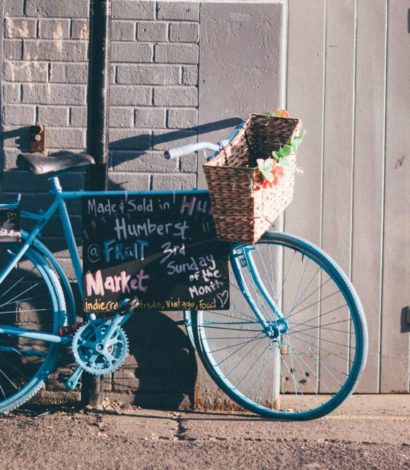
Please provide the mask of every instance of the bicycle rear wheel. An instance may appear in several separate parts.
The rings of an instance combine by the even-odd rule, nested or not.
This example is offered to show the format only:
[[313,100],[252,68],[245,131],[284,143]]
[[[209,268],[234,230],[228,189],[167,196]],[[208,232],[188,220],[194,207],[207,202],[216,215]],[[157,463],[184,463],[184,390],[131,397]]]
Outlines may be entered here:
[[[58,334],[58,330],[66,321],[66,312],[64,298],[60,284],[54,272],[40,253],[35,248],[30,248],[18,264],[13,269],[0,285],[0,326],[7,327],[23,328]],[[27,401],[39,390],[50,373],[54,370],[58,356],[58,345],[14,335],[0,333],[0,412],[10,411]],[[1,243],[0,248],[0,266],[5,266],[18,247],[9,243]]]
[[[334,410],[353,392],[365,364],[367,353],[367,329],[362,307],[352,285],[338,265],[322,250],[299,238],[283,233],[266,233],[262,241],[254,245],[235,245],[230,256],[234,269],[231,293],[232,300],[230,311],[215,311],[193,312],[194,335],[199,354],[206,368],[225,393],[245,408],[266,417],[287,420],[301,420],[318,418]],[[275,307],[283,313],[283,321],[275,313]],[[264,318],[265,324],[256,316],[255,310]]]

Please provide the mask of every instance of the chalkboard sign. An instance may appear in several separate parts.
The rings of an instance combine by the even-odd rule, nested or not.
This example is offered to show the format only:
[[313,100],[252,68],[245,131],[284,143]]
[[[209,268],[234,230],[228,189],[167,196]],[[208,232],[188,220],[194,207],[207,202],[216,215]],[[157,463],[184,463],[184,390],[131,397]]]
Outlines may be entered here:
[[6,209],[0,208],[0,242],[21,242],[20,217],[20,212],[18,208]]
[[115,311],[122,299],[136,297],[140,300],[140,310],[223,310],[229,308],[229,290],[228,247],[226,243],[217,241],[215,228],[208,194],[201,193],[170,193],[157,195],[133,196],[103,196],[83,198],[83,259],[84,311],[102,313]]

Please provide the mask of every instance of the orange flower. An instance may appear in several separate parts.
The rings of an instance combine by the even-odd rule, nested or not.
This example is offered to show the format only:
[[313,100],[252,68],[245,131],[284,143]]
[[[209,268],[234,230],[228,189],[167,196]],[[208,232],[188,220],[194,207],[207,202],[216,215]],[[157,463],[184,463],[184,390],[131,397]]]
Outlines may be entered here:
[[272,171],[272,173],[274,176],[273,185],[275,185],[275,186],[279,184],[280,176],[281,178],[284,174],[283,166],[277,165],[276,164]]
[[284,109],[279,108],[277,109],[276,109],[275,113],[277,116],[278,117],[288,118],[289,116],[289,115],[288,111]]
[[271,172],[273,176],[273,180],[271,181],[270,181],[265,177],[261,174],[259,176],[254,188],[256,190],[270,188],[279,184],[280,180],[280,179],[284,174],[284,170],[283,166],[277,164],[272,168]]

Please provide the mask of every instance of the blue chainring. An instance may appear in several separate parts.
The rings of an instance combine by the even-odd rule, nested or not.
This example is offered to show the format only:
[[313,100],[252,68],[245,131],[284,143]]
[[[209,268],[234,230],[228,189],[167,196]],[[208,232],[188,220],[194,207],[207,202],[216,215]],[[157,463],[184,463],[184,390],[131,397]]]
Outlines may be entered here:
[[103,342],[112,322],[108,319],[96,319],[88,322],[81,326],[76,332],[73,337],[72,348],[73,354],[78,365],[87,372],[93,375],[102,375],[111,373],[118,369],[124,362],[128,354],[129,349],[127,336],[124,330],[119,326],[116,328],[105,346]]

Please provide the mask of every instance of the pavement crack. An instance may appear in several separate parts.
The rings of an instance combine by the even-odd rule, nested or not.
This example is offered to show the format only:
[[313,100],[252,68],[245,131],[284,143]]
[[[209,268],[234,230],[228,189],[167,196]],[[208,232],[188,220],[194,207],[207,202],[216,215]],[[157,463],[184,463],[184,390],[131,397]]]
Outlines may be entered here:
[[197,440],[194,438],[189,437],[187,433],[189,430],[186,424],[187,424],[187,420],[182,417],[181,415],[177,415],[175,419],[177,424],[177,428],[176,432],[175,437],[178,440],[191,441]]

